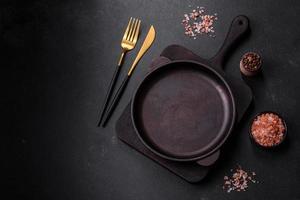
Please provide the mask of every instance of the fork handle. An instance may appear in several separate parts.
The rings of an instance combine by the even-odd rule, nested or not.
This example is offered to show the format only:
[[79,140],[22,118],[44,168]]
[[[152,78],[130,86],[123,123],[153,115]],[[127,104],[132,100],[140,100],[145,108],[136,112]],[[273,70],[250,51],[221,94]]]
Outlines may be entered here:
[[102,127],[105,127],[106,124],[110,118],[114,110],[122,96],[128,83],[130,76],[126,76],[121,85],[114,96],[112,101],[105,116],[104,123],[103,121]]
[[118,66],[121,66],[123,62],[123,57],[124,59],[125,53],[127,51],[123,50],[120,57],[118,64]]
[[[101,112],[100,119],[98,123],[98,128],[101,124],[102,120],[104,116],[104,114],[108,105],[108,103],[110,99],[114,89],[116,83],[120,72],[121,65],[118,64],[118,65],[115,70],[112,78],[110,82],[108,90],[106,94],[105,100],[102,106]],[[124,56],[124,52],[122,52],[122,59]],[[122,65],[122,60],[120,60],[121,62]]]

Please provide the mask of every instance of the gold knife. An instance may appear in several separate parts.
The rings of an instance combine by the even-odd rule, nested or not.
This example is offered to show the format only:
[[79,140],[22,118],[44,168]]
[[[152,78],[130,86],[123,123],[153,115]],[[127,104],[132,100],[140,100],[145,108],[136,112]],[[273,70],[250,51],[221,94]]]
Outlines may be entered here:
[[149,48],[153,42],[155,38],[155,30],[153,26],[151,26],[141,48],[136,57],[130,69],[129,70],[127,75],[130,76],[135,68],[137,64],[141,58]]
[[143,43],[133,63],[121,85],[114,96],[112,100],[112,102],[108,108],[107,112],[104,118],[104,120],[102,124],[102,127],[104,127],[108,121],[114,110],[124,91],[126,87],[130,77],[132,74],[137,64],[152,44],[154,42],[155,36],[155,30],[153,26],[151,26]]

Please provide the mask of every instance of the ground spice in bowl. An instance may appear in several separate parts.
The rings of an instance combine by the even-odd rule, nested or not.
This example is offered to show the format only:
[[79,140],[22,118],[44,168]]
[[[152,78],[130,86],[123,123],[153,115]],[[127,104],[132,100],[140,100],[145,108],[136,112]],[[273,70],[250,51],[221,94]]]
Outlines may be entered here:
[[261,70],[262,60],[260,55],[254,52],[248,52],[243,55],[240,62],[240,69],[243,75],[244,74],[246,76],[251,76],[255,75]]
[[273,147],[277,146],[282,143],[286,136],[287,132],[287,130],[286,125],[284,121],[277,113],[271,112],[263,112],[256,116],[253,121],[251,126],[250,135],[253,140],[258,144],[263,147]]

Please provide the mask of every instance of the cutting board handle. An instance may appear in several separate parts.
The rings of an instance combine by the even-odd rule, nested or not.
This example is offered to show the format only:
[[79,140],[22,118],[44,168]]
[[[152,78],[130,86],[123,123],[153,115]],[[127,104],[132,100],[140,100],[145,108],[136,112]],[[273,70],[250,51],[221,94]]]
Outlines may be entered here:
[[243,36],[249,31],[249,20],[246,16],[242,15],[238,15],[240,16],[235,17],[232,22],[224,42],[218,52],[214,57],[210,59],[212,66],[214,66],[218,68],[223,69],[224,60],[226,56],[231,49],[242,37]]

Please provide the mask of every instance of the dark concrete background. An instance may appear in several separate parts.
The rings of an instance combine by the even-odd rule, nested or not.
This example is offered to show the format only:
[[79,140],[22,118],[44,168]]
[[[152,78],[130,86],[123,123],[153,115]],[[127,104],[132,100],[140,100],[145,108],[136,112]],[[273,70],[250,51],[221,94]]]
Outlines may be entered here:
[[[300,2],[295,0],[280,1],[238,0],[187,0],[175,1],[167,0],[129,1],[89,0],[17,1],[12,0],[0,2],[1,94],[1,114],[6,119],[2,121],[1,156],[1,187],[9,196],[2,199],[60,199],[105,200],[184,199],[188,200],[233,199],[300,199],[300,156],[300,126],[298,114],[299,110],[300,86],[299,76],[300,72],[300,29],[299,22]],[[252,78],[247,81],[253,90],[254,102],[241,124],[236,129],[232,138],[225,146],[220,160],[207,178],[200,184],[192,185],[179,178],[125,145],[116,138],[114,126],[117,119],[125,107],[138,83],[146,73],[148,64],[168,45],[176,43],[187,47],[205,58],[213,57],[223,41],[231,21],[238,14],[247,15],[250,19],[252,32],[249,38],[241,44],[227,62],[226,71],[240,78],[238,64],[242,54],[251,50],[261,53],[264,60],[262,77]],[[154,44],[138,65],[123,97],[108,125],[105,129],[96,127],[100,106],[120,53],[120,40],[127,22],[130,16],[142,18],[141,38],[144,38],[151,23],[157,29],[157,36]],[[278,111],[287,121],[289,132],[287,143],[277,151],[264,151],[252,145],[248,137],[249,121],[254,114],[264,110]],[[215,26],[217,38],[200,37],[196,40],[190,39],[183,35],[183,30],[180,23],[183,15],[191,9],[188,5],[206,7],[209,13],[218,13],[219,19]],[[250,185],[247,192],[228,194],[222,191],[223,176],[238,164],[248,170],[255,171],[260,184]],[[137,47],[127,55],[122,74],[128,69],[142,42],[140,39]]]

